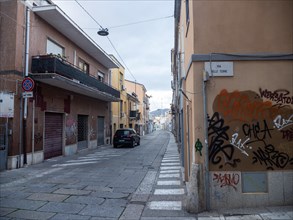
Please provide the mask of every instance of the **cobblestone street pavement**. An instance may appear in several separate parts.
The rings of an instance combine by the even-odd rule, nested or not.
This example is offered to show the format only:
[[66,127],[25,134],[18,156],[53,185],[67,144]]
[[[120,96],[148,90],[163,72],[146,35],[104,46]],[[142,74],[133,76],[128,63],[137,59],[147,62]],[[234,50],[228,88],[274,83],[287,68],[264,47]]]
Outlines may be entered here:
[[20,219],[81,220],[85,219],[100,220],[207,220],[221,220],[254,219],[258,220],[277,219],[293,219],[293,207],[271,207],[214,211],[197,214],[187,213],[184,209],[184,198],[186,194],[185,184],[182,180],[182,172],[180,157],[177,150],[177,145],[172,134],[165,131],[157,131],[151,134],[141,137],[141,145],[134,148],[114,148],[108,144],[93,150],[84,150],[75,155],[64,157],[59,157],[47,160],[42,163],[0,173],[0,220]]

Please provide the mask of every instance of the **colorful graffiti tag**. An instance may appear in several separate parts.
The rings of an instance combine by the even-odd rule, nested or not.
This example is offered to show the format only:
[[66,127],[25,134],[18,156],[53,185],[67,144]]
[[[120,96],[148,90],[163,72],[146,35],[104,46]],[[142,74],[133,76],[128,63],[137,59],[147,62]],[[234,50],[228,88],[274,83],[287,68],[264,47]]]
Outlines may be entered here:
[[213,105],[213,115],[208,117],[209,153],[210,169],[213,171],[219,171],[223,170],[228,171],[238,170],[243,171],[259,171],[270,170],[293,169],[293,111],[290,93],[286,90],[277,90],[273,92],[269,90],[259,89],[259,94],[253,91],[234,91],[229,93],[227,90],[223,90],[215,97]]

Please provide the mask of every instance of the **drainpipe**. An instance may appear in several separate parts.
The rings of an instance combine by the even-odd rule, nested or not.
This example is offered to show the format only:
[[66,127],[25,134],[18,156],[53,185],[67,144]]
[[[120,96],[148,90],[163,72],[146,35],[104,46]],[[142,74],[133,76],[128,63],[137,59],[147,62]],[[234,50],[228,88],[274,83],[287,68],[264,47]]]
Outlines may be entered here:
[[[28,75],[29,61],[29,42],[30,20],[30,15],[29,8],[30,7],[26,6],[26,20],[25,31],[26,29],[25,38],[25,77],[29,76]],[[26,98],[24,99],[23,120],[23,144],[24,160],[24,164],[27,164],[26,145],[27,140],[26,142],[27,118],[27,113],[28,99]]]
[[190,176],[190,168],[191,170],[190,165],[190,154],[191,156],[190,147],[190,132],[189,125],[190,127],[189,121],[190,111],[190,107],[188,103],[187,108],[187,131],[188,135],[187,139],[188,155],[188,176]]
[[[113,118],[112,106],[112,102],[108,102],[109,116],[109,122],[110,128],[109,126],[110,132],[109,144],[112,144],[113,133],[112,130],[113,129],[112,126],[113,121],[112,116]],[[112,86],[112,72],[110,69],[108,73],[109,78],[108,80],[108,84]]]
[[[29,7],[26,6],[26,22],[25,31],[26,29],[25,38],[25,77],[28,77],[29,59],[29,39],[30,23],[30,16]],[[24,111],[24,118],[26,121],[27,115],[27,98],[25,98],[24,103],[25,104]]]
[[21,168],[21,157],[22,153],[23,139],[23,119],[22,121],[23,117],[23,98],[21,93],[20,96],[21,94],[20,103],[20,125],[19,130],[20,128],[19,133],[20,133],[19,138],[20,142],[19,140],[19,153],[17,161],[17,168]]
[[208,128],[207,109],[207,97],[206,92],[207,94],[206,88],[206,84],[208,80],[208,74],[204,69],[203,74],[203,107],[204,117],[204,121],[205,147],[205,162],[204,166],[205,172],[205,181],[204,179],[205,185],[206,204],[206,210],[210,210],[210,200],[209,181],[209,162],[208,137]]
[[[187,157],[188,163],[188,176],[190,176],[190,159],[191,161],[190,157],[191,153],[190,152],[190,131],[189,126],[190,126],[189,122],[190,110],[190,106],[192,103],[192,102],[188,97],[184,91],[183,91],[181,87],[179,90],[183,95],[189,103],[187,106],[187,135],[188,133],[187,139],[188,155],[188,159]],[[183,139],[184,141],[184,136]]]
[[35,119],[35,100],[33,100],[33,104],[32,115],[32,164],[34,164],[34,146],[35,148],[34,144],[35,128],[34,117]]

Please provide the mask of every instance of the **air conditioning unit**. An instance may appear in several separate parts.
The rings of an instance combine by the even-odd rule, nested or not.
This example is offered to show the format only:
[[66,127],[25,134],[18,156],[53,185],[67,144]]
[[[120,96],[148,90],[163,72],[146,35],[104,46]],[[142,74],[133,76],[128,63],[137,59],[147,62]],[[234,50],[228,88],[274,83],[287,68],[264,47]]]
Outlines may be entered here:
[[121,90],[124,91],[126,90],[125,85],[121,85]]
[[125,113],[123,112],[121,112],[120,115],[120,117],[125,117]]

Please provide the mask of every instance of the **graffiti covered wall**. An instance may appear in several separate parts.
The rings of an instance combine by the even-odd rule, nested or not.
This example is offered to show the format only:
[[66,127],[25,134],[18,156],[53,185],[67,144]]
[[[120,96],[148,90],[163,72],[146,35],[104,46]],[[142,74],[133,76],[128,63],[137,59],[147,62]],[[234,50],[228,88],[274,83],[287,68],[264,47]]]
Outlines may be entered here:
[[209,156],[210,171],[254,171],[277,170],[293,170],[293,97],[288,90],[281,90],[272,91],[266,88],[259,88],[259,91],[237,91],[229,92],[224,89],[216,96],[213,102],[213,114],[208,116]]
[[66,125],[65,129],[66,139],[66,145],[69,145],[77,143],[77,123],[75,119],[71,117],[70,117],[66,119]]

